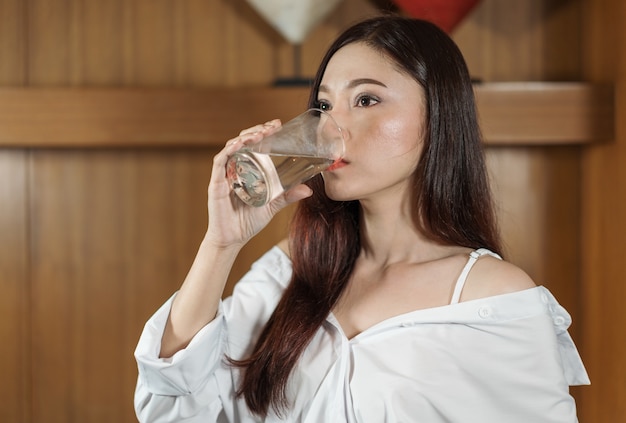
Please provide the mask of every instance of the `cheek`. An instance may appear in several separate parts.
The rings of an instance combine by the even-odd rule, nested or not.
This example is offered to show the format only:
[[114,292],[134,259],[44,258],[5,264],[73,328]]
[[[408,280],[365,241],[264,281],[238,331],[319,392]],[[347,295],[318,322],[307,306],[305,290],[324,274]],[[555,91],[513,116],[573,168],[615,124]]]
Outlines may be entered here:
[[402,156],[412,153],[420,154],[423,137],[423,128],[420,122],[416,119],[406,118],[391,119],[385,120],[383,124],[378,126],[376,136],[372,138],[378,141],[376,149],[382,152],[388,157]]

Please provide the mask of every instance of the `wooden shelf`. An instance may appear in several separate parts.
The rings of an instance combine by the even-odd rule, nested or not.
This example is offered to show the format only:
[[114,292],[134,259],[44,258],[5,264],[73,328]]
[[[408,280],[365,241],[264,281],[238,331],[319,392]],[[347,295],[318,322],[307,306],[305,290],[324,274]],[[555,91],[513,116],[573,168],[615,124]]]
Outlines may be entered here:
[[[308,96],[307,88],[266,88],[209,89],[113,88],[0,88],[0,147],[83,148],[112,147],[145,147],[220,146],[242,129],[276,117],[287,120],[305,108]],[[612,139],[614,122],[613,87],[580,83],[488,83],[475,85],[477,103],[485,142],[489,144],[524,145],[583,144]]]
[[579,144],[612,140],[614,135],[614,95],[612,86],[580,83],[491,83],[476,86],[477,105],[485,142],[492,144],[520,144],[524,145]]

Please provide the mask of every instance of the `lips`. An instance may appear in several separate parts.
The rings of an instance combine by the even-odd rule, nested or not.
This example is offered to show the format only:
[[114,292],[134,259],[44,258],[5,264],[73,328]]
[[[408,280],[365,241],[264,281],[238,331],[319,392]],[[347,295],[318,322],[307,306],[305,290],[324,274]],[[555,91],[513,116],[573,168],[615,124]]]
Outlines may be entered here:
[[342,167],[346,166],[348,163],[342,159],[336,161],[327,168],[327,171],[333,171]]

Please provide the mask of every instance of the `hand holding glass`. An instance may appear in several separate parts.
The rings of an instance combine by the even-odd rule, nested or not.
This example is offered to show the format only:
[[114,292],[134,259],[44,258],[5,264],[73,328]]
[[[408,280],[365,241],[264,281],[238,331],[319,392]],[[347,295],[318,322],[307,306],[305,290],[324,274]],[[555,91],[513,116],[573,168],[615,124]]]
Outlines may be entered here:
[[242,201],[249,205],[257,207],[263,206],[285,191],[328,169],[331,165],[342,158],[344,153],[344,142],[341,129],[329,114],[319,109],[311,109],[284,124],[274,133],[264,138],[260,142],[246,146],[231,156],[226,164],[226,174],[233,190]]

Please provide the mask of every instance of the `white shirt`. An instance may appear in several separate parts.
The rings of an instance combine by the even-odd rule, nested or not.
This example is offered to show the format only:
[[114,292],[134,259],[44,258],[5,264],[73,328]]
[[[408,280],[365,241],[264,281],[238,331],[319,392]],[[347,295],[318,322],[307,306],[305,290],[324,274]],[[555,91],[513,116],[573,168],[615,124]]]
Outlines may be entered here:
[[[291,276],[291,261],[279,248],[275,247],[258,260],[236,286],[232,296],[222,301],[217,317],[200,331],[186,348],[168,359],[159,359],[160,343],[173,297],[164,304],[146,324],[135,352],[140,372],[134,402],[140,422],[303,422],[310,423],[333,422],[417,422],[510,423],[577,422],[575,403],[569,392],[569,385],[588,384],[589,380],[579,355],[567,330],[571,322],[570,316],[545,287],[540,286],[523,291],[410,312],[384,321],[348,340],[332,312],[319,329],[292,372],[288,388],[288,397],[292,405],[283,420],[271,412],[264,420],[249,413],[243,398],[234,398],[241,371],[225,363],[225,354],[237,360],[249,354],[264,324],[268,320]],[[457,284],[458,293],[477,255],[473,253]]]

